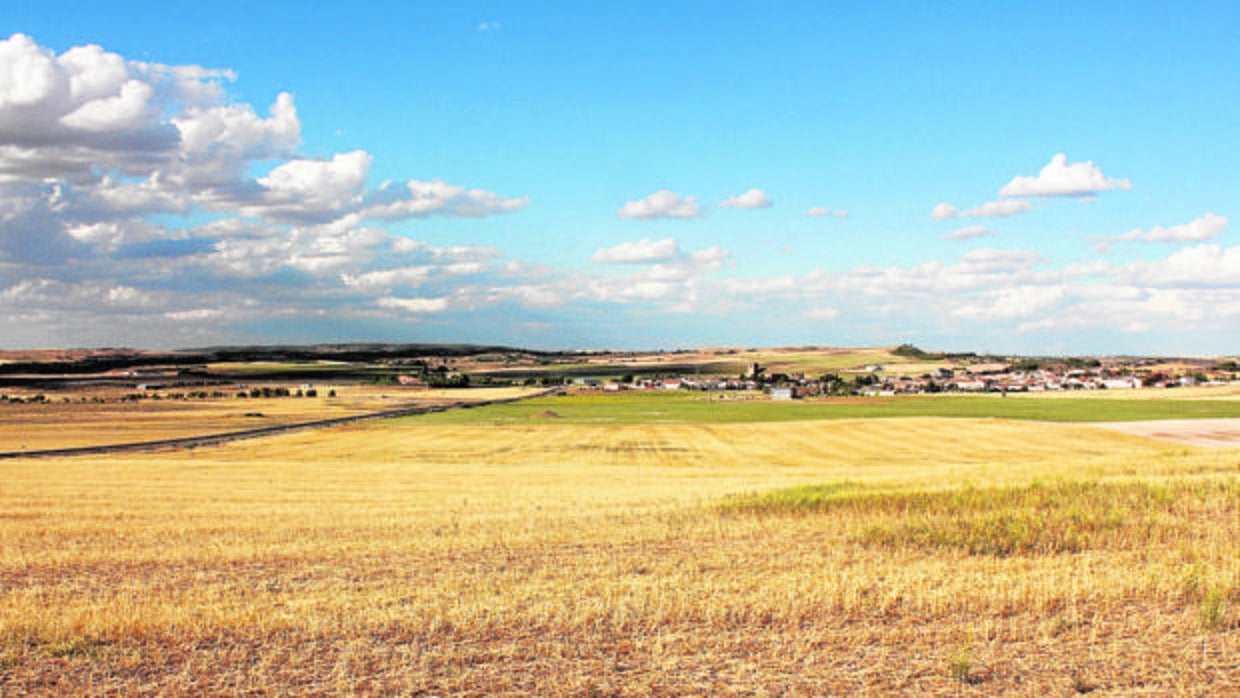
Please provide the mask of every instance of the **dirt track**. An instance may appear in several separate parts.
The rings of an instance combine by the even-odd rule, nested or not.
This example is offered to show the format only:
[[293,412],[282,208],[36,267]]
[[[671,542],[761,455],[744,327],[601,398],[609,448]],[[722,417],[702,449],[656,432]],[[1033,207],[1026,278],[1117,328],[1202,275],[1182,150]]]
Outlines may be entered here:
[[1192,419],[1102,423],[1091,423],[1090,426],[1097,426],[1140,436],[1168,440],[1191,445],[1218,448],[1240,447],[1240,418],[1220,418],[1216,419]]
[[82,455],[100,455],[131,452],[145,452],[177,448],[212,446],[240,440],[257,438],[359,422],[417,415],[456,409],[466,409],[529,399],[559,392],[558,387],[523,396],[470,402],[463,401],[440,405],[416,405],[350,416],[308,421],[276,426],[186,437],[113,444],[66,448],[0,452],[0,460],[20,458],[77,456]]

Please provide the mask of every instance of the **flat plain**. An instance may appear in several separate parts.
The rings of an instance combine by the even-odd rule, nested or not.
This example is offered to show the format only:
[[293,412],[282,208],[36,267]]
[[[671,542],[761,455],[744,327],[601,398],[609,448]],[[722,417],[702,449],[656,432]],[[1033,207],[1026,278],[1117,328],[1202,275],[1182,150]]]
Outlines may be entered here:
[[[235,397],[235,389],[215,398],[154,399],[148,396],[139,401],[122,399],[133,391],[106,389],[66,391],[42,402],[0,403],[0,451],[42,450],[105,445],[198,436],[354,416],[402,407],[509,398],[530,392],[519,388],[499,388],[464,390],[408,390],[397,386],[341,385],[323,387],[315,397]],[[5,395],[27,399],[39,393],[29,390],[20,393],[8,391]]]
[[[1075,423],[974,415],[948,401],[879,418],[816,413],[805,404],[689,402],[684,397],[576,396],[332,428],[204,449],[106,458],[21,459],[0,463],[0,694],[223,694],[708,695],[890,693],[929,695],[1056,694],[1228,694],[1240,691],[1240,449],[1201,448]],[[1029,402],[1041,410],[1069,409],[1072,401]],[[1138,407],[1113,407],[1136,419]],[[993,407],[1025,402],[992,398]]]

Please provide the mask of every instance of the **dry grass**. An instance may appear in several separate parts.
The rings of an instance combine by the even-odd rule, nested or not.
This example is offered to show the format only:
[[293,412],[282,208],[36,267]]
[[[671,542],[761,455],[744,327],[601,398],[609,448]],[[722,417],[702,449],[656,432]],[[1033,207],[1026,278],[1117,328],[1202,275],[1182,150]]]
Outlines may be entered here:
[[[813,695],[860,692],[914,694],[1225,693],[1240,691],[1240,535],[1237,519],[1237,450],[1199,451],[1087,427],[921,418],[900,420],[759,424],[441,426],[361,425],[191,452],[108,460],[13,461],[0,467],[0,693],[538,694]],[[1006,511],[1064,526],[1079,518],[1087,535],[994,550],[920,535],[939,528],[986,539],[985,524]],[[786,489],[823,483],[832,503],[802,507]],[[738,508],[734,503],[772,497],[792,506]]]
[[[319,385],[317,398],[235,398],[236,388],[226,390],[227,397],[202,399],[121,401],[121,396],[135,391],[111,388],[68,391],[49,396],[47,403],[0,404],[0,451],[52,449],[166,439],[232,431],[348,416],[399,407],[408,404],[497,399],[528,392],[523,389],[497,388],[465,390],[429,390],[413,391],[392,386]],[[37,393],[33,390],[8,391],[7,395],[26,398]],[[95,397],[107,400],[101,405],[89,401]],[[160,392],[186,392],[190,388]],[[298,384],[289,384],[290,390],[298,390]],[[327,397],[329,391],[335,391],[336,397]]]

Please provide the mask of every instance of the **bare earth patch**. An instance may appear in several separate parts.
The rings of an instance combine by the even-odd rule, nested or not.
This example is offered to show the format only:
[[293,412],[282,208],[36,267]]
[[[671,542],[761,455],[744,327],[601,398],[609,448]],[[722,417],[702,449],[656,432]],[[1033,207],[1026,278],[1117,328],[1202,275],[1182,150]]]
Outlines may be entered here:
[[1218,419],[1195,419],[1105,423],[1093,425],[1140,436],[1174,441],[1190,445],[1217,448],[1240,447],[1240,418],[1220,418]]

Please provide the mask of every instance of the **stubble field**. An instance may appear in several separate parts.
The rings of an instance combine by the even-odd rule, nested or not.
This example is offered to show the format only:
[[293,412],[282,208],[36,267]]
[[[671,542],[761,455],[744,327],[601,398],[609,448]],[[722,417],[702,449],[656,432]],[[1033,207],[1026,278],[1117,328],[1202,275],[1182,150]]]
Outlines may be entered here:
[[[119,389],[67,391],[41,403],[0,404],[0,452],[70,448],[189,437],[347,417],[408,406],[512,398],[532,391],[516,388],[501,388],[462,390],[410,390],[395,386],[339,385],[321,387],[316,397],[255,397],[237,398],[231,389],[224,397],[193,399],[146,398],[138,402],[120,399],[133,391]],[[14,396],[28,398],[37,392],[28,390]],[[104,402],[91,402],[94,397]]]
[[412,419],[337,428],[192,451],[111,458],[16,460],[0,466],[0,694],[262,693],[809,695],[862,692],[924,694],[1226,694],[1240,690],[1240,451],[1191,447],[1081,425],[934,417],[752,423],[566,423],[553,417],[499,423],[482,410],[466,425]]

